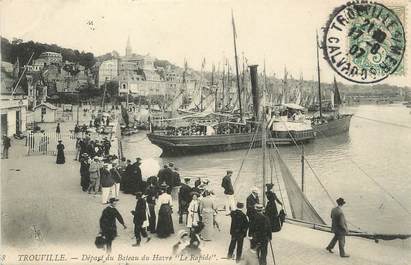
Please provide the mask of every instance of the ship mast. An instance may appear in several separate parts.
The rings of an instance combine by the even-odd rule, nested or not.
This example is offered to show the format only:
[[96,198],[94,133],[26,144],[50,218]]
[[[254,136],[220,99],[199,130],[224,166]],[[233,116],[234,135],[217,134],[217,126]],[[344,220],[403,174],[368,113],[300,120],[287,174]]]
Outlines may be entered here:
[[235,28],[235,24],[234,20],[233,11],[232,12],[232,20],[233,32],[234,46],[235,60],[236,70],[237,88],[238,98],[240,114],[240,119],[242,122],[243,118],[242,108],[241,97],[240,80],[239,76],[238,61],[237,51],[236,42],[236,36],[237,36]]
[[316,45],[317,63],[317,69],[318,85],[318,89],[319,103],[319,107],[320,121],[322,124],[322,108],[321,91],[320,76],[320,72],[319,55],[319,47],[318,36],[318,32],[316,32]]

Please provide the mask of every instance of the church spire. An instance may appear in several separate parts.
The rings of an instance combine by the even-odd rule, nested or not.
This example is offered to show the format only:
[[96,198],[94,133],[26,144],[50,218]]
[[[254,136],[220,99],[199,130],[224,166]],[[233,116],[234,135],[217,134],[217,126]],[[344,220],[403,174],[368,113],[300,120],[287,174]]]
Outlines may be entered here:
[[126,49],[125,51],[125,55],[126,57],[130,57],[132,54],[132,49],[130,39],[130,37],[128,36]]

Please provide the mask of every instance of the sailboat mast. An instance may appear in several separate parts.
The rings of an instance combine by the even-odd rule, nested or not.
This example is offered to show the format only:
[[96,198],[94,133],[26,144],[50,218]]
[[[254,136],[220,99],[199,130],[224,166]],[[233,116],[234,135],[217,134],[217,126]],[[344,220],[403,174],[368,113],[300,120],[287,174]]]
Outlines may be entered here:
[[319,55],[319,47],[318,36],[318,32],[316,32],[316,45],[317,63],[317,70],[318,84],[318,88],[319,104],[320,122],[322,122],[322,108],[321,91],[320,76],[320,72]]
[[237,88],[238,97],[240,114],[240,119],[242,122],[243,118],[242,108],[241,97],[240,80],[239,75],[238,64],[238,60],[236,42],[236,35],[235,24],[234,20],[233,11],[232,12],[232,20],[233,32],[234,46],[235,60],[236,70]]
[[224,110],[224,105],[225,89],[225,68],[223,64],[222,82],[222,90],[221,105],[221,112],[225,111]]
[[304,173],[305,175],[304,170],[305,166],[304,161],[305,163],[304,158],[304,145],[301,145],[302,154],[301,157],[301,189],[304,194]]

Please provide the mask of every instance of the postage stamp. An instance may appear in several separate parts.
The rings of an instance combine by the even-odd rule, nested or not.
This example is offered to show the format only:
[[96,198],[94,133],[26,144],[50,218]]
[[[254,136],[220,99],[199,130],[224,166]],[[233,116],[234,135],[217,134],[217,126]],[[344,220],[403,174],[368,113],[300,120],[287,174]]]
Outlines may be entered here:
[[401,75],[404,71],[403,61],[406,44],[405,32],[403,24],[404,16],[400,19],[402,13],[406,10],[400,7],[390,8],[380,3],[365,1],[355,1],[346,4],[335,9],[328,21],[325,28],[323,43],[323,49],[325,58],[336,73],[348,80],[357,83],[376,83],[381,81],[392,75]]

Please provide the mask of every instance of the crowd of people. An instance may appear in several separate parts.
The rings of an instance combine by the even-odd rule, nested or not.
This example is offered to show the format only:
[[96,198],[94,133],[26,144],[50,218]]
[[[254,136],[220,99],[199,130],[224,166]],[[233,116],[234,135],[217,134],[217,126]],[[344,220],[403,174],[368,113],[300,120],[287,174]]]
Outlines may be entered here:
[[[181,184],[179,170],[171,162],[159,170],[157,176],[150,176],[143,182],[140,169],[141,159],[137,158],[134,164],[127,160],[125,166],[112,161],[110,170],[104,173],[108,166],[103,166],[100,173],[102,177],[101,186],[107,188],[105,183],[111,184],[111,188],[120,182],[120,188],[124,193],[136,195],[136,205],[133,211],[134,234],[136,241],[132,246],[140,246],[142,238],[146,238],[146,242],[150,241],[152,235],[156,234],[158,238],[166,238],[175,233],[175,227],[172,216],[175,211],[178,215],[179,225],[184,225],[186,229],[178,233],[179,240],[173,247],[175,252],[181,247],[183,253],[197,254],[201,253],[200,246],[202,241],[213,241],[215,231],[220,229],[218,219],[219,211],[225,211],[217,208],[214,193],[207,178],[184,178]],[[223,177],[222,186],[227,197],[226,216],[231,216],[230,239],[227,255],[229,259],[235,258],[237,262],[250,259],[251,257],[242,259],[243,241],[247,236],[251,239],[250,243],[251,249],[245,255],[255,254],[257,264],[266,264],[267,248],[272,232],[280,231],[285,215],[283,211],[278,212],[276,203],[283,205],[272,190],[273,185],[268,183],[266,195],[268,202],[265,207],[260,204],[257,188],[253,188],[246,202],[246,212],[244,212],[244,203],[235,201],[234,190],[231,181],[232,171],[227,171],[227,175]],[[113,209],[118,199],[117,191],[113,192],[114,196],[109,199],[103,189],[102,203],[108,203],[108,207],[104,210],[100,220],[101,234],[110,242],[106,244],[108,253],[111,249],[111,243],[117,233],[116,226],[116,219],[125,227],[124,220],[119,212]],[[178,211],[173,210],[173,200],[178,200]],[[104,176],[111,176],[111,182],[103,181]]]

